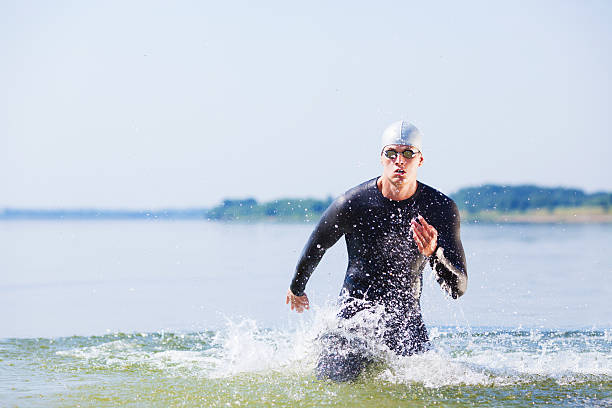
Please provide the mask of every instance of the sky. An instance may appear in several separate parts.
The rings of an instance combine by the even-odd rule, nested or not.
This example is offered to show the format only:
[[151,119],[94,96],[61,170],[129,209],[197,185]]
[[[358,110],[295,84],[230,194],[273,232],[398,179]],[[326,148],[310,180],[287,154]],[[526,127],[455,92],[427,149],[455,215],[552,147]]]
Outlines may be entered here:
[[450,195],[462,187],[491,183],[576,187],[589,191],[612,191],[612,82],[612,2],[608,1],[336,1],[220,2],[188,1],[18,1],[0,0],[0,208],[174,208],[212,206],[227,198],[333,197],[381,173],[379,137],[387,125],[401,119],[414,123],[423,133],[424,164],[418,179]]

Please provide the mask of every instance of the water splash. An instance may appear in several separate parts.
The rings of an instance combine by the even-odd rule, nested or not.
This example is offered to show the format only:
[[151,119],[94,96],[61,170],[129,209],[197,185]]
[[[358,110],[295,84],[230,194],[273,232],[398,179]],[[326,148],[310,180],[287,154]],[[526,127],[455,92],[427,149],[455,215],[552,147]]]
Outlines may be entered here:
[[[612,343],[608,331],[543,331],[461,330],[435,327],[430,329],[433,349],[423,354],[400,358],[377,342],[371,349],[379,363],[367,376],[373,380],[394,384],[417,384],[431,388],[456,385],[506,385],[548,380],[563,384],[595,380],[609,382],[612,378]],[[80,361],[87,366],[101,369],[124,370],[134,369],[159,371],[169,376],[197,376],[207,378],[228,378],[243,374],[268,375],[276,373],[296,375],[301,378],[312,376],[321,344],[317,339],[318,334],[331,330],[343,330],[354,335],[353,325],[367,323],[365,319],[377,319],[375,314],[366,315],[344,327],[335,320],[335,307],[313,308],[313,319],[294,330],[262,329],[252,319],[228,320],[225,329],[214,332],[183,334],[144,334],[79,338],[78,345],[57,350],[56,355],[69,360],[68,365]],[[56,347],[62,347],[61,339],[55,341]]]

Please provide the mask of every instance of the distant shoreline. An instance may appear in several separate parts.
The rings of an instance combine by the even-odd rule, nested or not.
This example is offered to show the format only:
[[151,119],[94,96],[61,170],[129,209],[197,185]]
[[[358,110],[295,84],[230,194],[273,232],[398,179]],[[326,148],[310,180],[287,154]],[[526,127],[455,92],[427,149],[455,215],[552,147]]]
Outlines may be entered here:
[[[0,221],[79,221],[123,221],[187,220],[235,223],[305,224],[317,222],[321,214],[302,214],[259,216],[238,216],[231,218],[212,218],[208,216],[208,210],[204,209],[150,211],[130,211],[102,210],[20,210],[0,211]],[[462,223],[467,224],[612,224],[612,211],[606,211],[596,207],[574,207],[572,208],[558,208],[553,211],[543,210],[533,210],[522,212],[485,211],[473,212],[460,211]]]
[[[450,196],[457,205],[464,222],[489,224],[494,223],[529,223],[533,224],[552,223],[612,223],[612,193],[602,192],[588,194],[578,189],[540,187],[532,185],[507,186],[499,185],[485,185],[465,188]],[[217,206],[210,208],[163,209],[153,210],[89,209],[21,209],[10,208],[0,209],[0,220],[191,220],[238,222],[308,223],[318,220],[323,213],[333,201],[332,196],[325,199],[303,198],[283,198],[266,202],[259,202],[253,198],[239,199],[225,199]]]
[[573,208],[559,208],[552,212],[544,210],[537,210],[527,211],[523,213],[515,212],[484,211],[473,214],[461,212],[461,219],[463,223],[478,224],[612,224],[612,212],[609,211],[605,212],[599,208],[583,207],[577,207]]

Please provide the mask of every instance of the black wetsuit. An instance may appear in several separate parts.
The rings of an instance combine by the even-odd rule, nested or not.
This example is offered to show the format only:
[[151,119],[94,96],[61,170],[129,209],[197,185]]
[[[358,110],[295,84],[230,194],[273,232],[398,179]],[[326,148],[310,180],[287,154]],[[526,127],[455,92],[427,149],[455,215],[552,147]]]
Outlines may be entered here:
[[[455,202],[438,191],[418,181],[416,193],[406,200],[396,201],[384,197],[377,187],[377,177],[356,186],[334,201],[325,212],[308,240],[297,266],[290,288],[295,295],[303,295],[307,281],[327,249],[336,243],[341,236],[345,236],[348,253],[348,266],[342,290],[346,295],[339,316],[349,318],[370,305],[383,305],[385,330],[383,340],[389,348],[402,356],[425,350],[429,340],[421,317],[420,302],[423,269],[428,262],[434,269],[439,283],[454,299],[462,295],[466,288],[467,276],[465,257],[459,234],[459,215]],[[428,258],[420,253],[410,231],[410,223],[419,214],[438,231],[438,246],[432,256]],[[350,379],[357,375],[349,373],[349,378],[340,375],[337,379]],[[318,373],[324,377],[334,377],[328,373]]]

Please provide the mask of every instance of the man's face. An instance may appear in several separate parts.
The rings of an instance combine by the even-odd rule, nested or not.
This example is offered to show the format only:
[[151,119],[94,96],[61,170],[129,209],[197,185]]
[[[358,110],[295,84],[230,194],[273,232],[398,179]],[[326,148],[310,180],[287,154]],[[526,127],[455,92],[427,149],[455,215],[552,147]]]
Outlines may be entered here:
[[[417,168],[421,166],[424,158],[420,152],[411,158],[406,158],[402,153],[407,150],[418,151],[415,147],[404,145],[387,145],[383,150],[381,156],[381,162],[383,166],[383,177],[395,185],[400,185],[406,183],[410,183],[416,181],[417,172]],[[384,153],[389,150],[393,150],[398,153],[394,158],[389,158]]]

